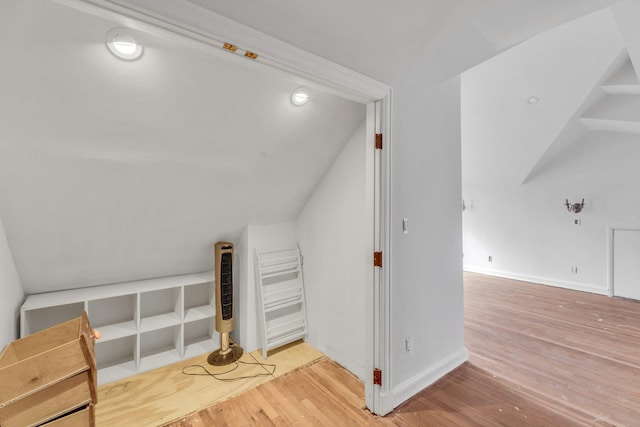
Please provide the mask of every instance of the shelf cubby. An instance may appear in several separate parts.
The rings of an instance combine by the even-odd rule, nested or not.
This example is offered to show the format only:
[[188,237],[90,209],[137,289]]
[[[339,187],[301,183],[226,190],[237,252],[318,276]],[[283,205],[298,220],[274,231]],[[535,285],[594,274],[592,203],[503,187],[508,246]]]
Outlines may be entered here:
[[172,326],[141,333],[140,336],[140,370],[145,371],[157,368],[181,360],[183,344],[179,326]]
[[102,336],[99,341],[103,342],[113,340],[123,337],[137,334],[136,318],[137,294],[129,294],[88,301],[88,314],[93,327],[100,330]]
[[98,383],[103,384],[118,379],[135,374],[137,370],[135,361],[136,345],[136,341],[137,337],[134,335],[130,335],[106,341],[96,340],[96,360],[98,371]]
[[215,308],[214,297],[215,288],[213,282],[184,286],[184,321],[189,322],[207,318],[212,318],[214,314],[214,306]]
[[56,325],[80,316],[85,309],[85,302],[74,302],[72,303],[34,309],[29,311],[22,318],[22,336],[29,335]]
[[182,301],[180,288],[168,288],[145,292],[140,294],[140,331],[144,332],[177,325],[182,321]]
[[211,352],[219,347],[219,335],[214,329],[214,325],[213,318],[204,318],[202,319],[190,322],[185,322],[184,327],[184,354],[183,356],[185,359],[194,357],[200,354]]
[[193,357],[213,351],[218,347],[219,337],[213,327],[213,319],[215,315],[213,271],[188,275],[145,280],[42,294],[29,295],[21,309],[21,336],[23,337],[79,316],[86,310],[92,327],[100,330],[102,337],[96,341],[96,359],[98,367],[98,383],[103,384],[131,376],[144,371],[167,365],[188,357]]

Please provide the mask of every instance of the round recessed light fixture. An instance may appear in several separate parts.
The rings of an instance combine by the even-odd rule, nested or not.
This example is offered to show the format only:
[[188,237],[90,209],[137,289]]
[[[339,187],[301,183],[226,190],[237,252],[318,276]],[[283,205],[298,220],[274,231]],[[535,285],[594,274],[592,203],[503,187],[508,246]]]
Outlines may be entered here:
[[292,94],[291,99],[292,103],[297,106],[301,106],[305,104],[309,101],[310,95],[309,88],[302,86],[294,90]]
[[541,100],[538,97],[534,96],[530,96],[527,100],[527,103],[530,104],[536,104]]
[[106,39],[107,46],[112,53],[119,58],[126,60],[134,60],[138,58],[142,55],[143,48],[141,44],[136,42],[136,41],[127,29],[121,28],[114,28],[107,32]]

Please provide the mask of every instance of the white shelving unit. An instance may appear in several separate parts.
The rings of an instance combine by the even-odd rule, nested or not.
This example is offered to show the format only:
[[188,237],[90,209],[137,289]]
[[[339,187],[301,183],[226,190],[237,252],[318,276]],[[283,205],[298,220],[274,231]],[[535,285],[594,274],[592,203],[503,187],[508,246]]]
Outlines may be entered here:
[[301,262],[301,256],[298,248],[284,250],[272,251],[255,251],[255,261],[256,284],[259,297],[258,316],[260,320],[263,357],[266,359],[268,350],[291,342],[306,337],[308,332]]
[[209,352],[219,347],[219,335],[214,329],[214,272],[203,273],[146,280],[28,296],[21,309],[21,336],[23,337],[79,316],[83,310],[87,311],[92,327],[99,330],[103,336],[96,342],[96,355],[98,370],[98,383],[103,384]]

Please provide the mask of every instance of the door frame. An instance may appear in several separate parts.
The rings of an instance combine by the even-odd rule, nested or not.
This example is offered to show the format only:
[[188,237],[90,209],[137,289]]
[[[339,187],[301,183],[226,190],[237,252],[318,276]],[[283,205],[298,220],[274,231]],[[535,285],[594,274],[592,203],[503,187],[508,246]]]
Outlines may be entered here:
[[623,231],[640,231],[640,226],[634,225],[629,226],[619,225],[609,225],[607,228],[608,252],[607,267],[608,291],[608,297],[615,297],[614,266],[614,234],[616,230]]
[[[54,0],[57,2],[138,30],[187,43],[196,48],[218,55],[225,55],[235,61],[253,61],[259,66],[267,66],[296,76],[309,86],[364,104],[368,112],[373,108],[375,119],[375,132],[383,134],[383,150],[375,150],[374,185],[374,251],[383,251],[383,268],[374,267],[372,253],[370,281],[365,297],[365,328],[367,352],[366,371],[372,374],[365,377],[365,399],[368,408],[375,414],[384,415],[393,410],[393,397],[391,392],[390,309],[391,248],[390,241],[391,228],[390,223],[391,213],[392,87],[272,37],[218,14],[197,7],[197,14],[187,8],[183,2],[158,2],[154,0],[136,0],[134,5],[125,0]],[[382,385],[373,385],[373,372],[375,368],[382,370]],[[224,43],[231,43],[239,49],[233,54],[223,48]],[[258,59],[245,59],[244,52],[258,53]],[[216,33],[209,32],[208,28],[216,28]]]

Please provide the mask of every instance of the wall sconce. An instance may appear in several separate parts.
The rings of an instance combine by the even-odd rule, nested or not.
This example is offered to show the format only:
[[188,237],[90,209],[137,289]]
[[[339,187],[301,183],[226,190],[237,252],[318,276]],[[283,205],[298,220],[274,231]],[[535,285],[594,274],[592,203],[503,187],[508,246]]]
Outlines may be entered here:
[[565,205],[568,211],[570,212],[577,213],[581,212],[584,206],[584,198],[583,198],[581,203],[577,203],[571,204],[569,203],[568,199],[565,199]]

